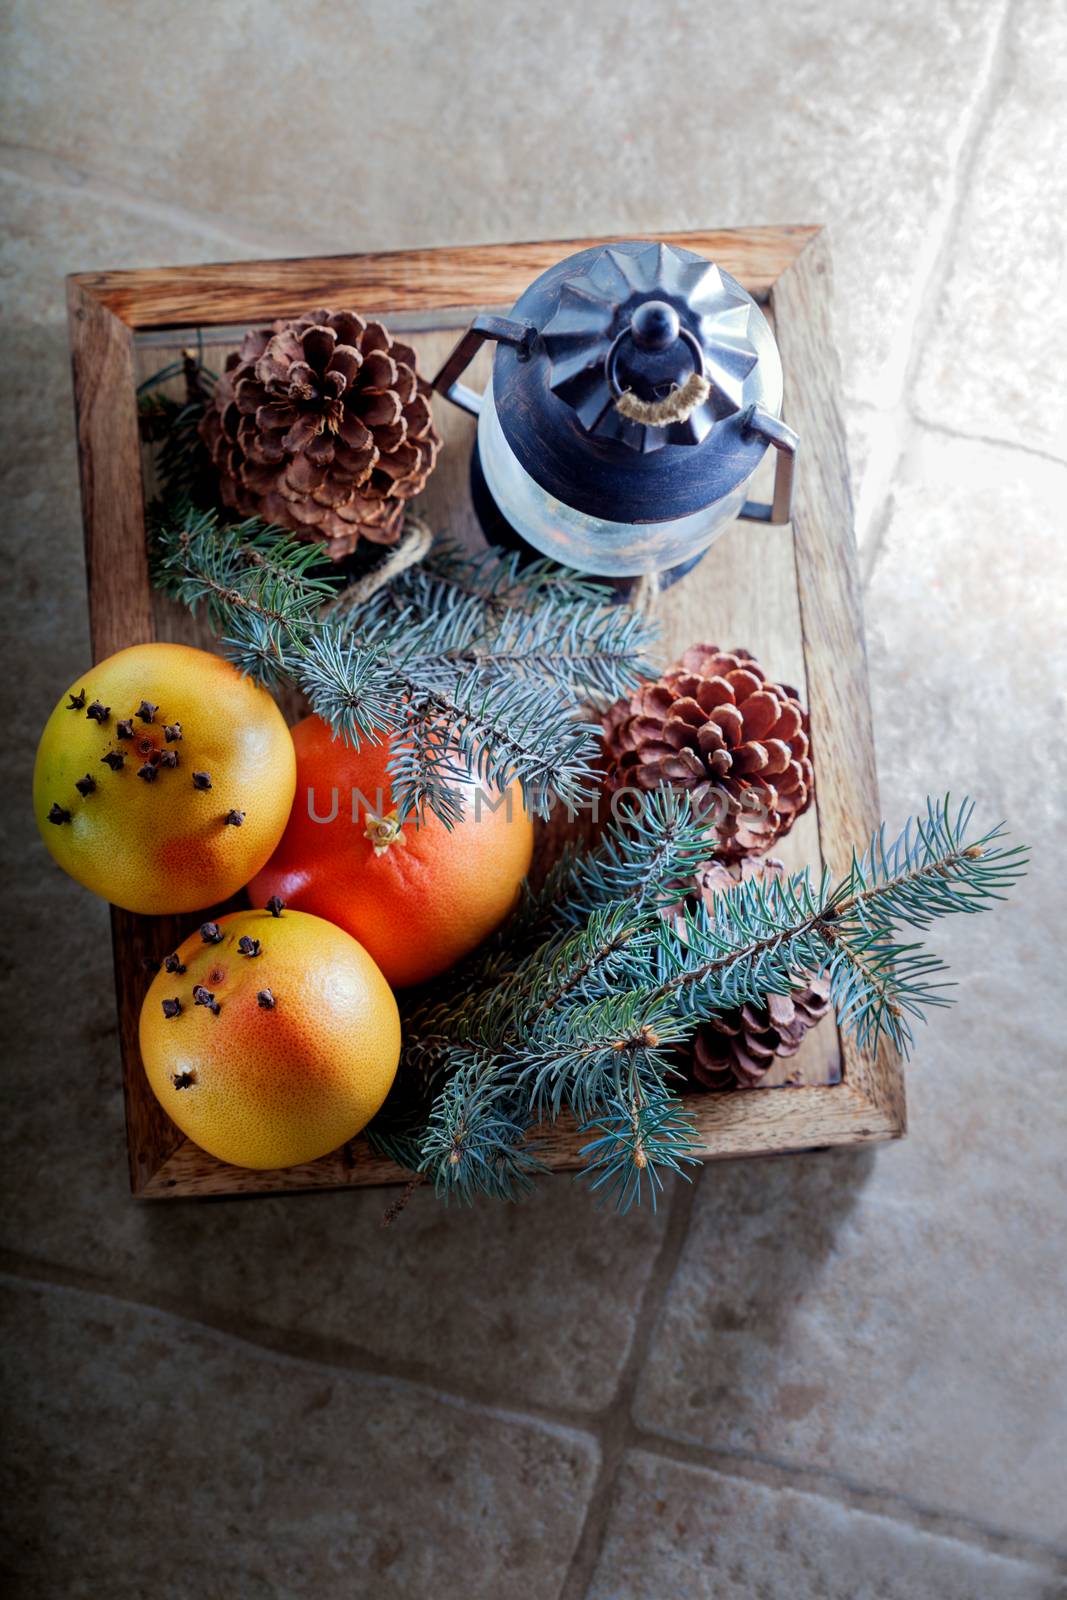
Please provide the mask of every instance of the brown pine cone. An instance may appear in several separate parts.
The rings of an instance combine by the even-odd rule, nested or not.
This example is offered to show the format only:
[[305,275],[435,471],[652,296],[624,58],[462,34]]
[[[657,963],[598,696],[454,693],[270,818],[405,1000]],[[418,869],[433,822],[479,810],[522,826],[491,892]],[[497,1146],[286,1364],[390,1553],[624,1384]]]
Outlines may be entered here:
[[809,753],[808,719],[795,689],[772,682],[747,650],[726,652],[713,645],[695,645],[658,679],[644,684],[629,698],[610,708],[604,720],[605,753],[609,764],[608,786],[616,791],[629,788],[644,792],[663,786],[687,788],[705,813],[715,838],[714,857],[729,861],[766,851],[812,803],[814,780]]
[[216,467],[222,501],[235,510],[290,529],[306,540],[322,540],[335,560],[351,552],[362,538],[389,545],[399,538],[406,501],[423,487],[441,444],[432,422],[428,385],[417,375],[415,350],[391,338],[382,323],[366,322],[354,312],[322,310],[246,332],[239,351],[230,355],[199,429]]
[[777,1058],[795,1056],[807,1031],[822,1019],[829,1008],[829,985],[822,977],[788,996],[770,995],[762,1006],[748,1005],[701,1025],[693,1042],[688,1074],[693,1086],[714,1090],[758,1086]]
[[[767,995],[761,1004],[747,1004],[700,1025],[687,1054],[679,1064],[690,1087],[717,1090],[757,1086],[778,1058],[795,1056],[807,1031],[822,1019],[829,1009],[829,985],[825,977],[811,978],[787,995]],[[758,860],[746,859],[730,867],[717,862],[710,863],[695,876],[690,892],[703,898],[709,909],[716,894],[744,880],[785,877],[784,864],[773,858]]]

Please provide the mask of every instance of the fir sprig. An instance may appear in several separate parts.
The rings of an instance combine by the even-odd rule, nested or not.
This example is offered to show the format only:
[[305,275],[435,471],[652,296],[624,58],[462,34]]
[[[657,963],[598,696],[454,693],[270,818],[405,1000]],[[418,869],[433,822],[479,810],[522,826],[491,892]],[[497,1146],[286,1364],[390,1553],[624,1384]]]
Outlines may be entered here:
[[269,686],[287,677],[306,695],[314,711],[349,743],[390,738],[389,774],[399,814],[420,816],[430,808],[450,824],[461,814],[473,775],[485,788],[519,783],[527,809],[544,815],[555,799],[577,808],[597,793],[600,730],[584,708],[629,692],[647,670],[652,633],[645,621],[610,601],[609,592],[540,562],[524,571],[509,557],[491,552],[465,561],[451,548],[385,586],[361,608],[331,608],[340,580],[321,549],[254,520],[228,525],[183,499],[156,506],[151,522],[152,572],[158,587],[192,609],[206,608],[230,657],[246,673]]
[[[217,381],[217,375],[203,364],[204,348],[202,334],[197,330],[197,351],[185,350],[180,357],[146,379],[138,387],[138,408],[144,435],[159,444],[155,455],[156,472],[165,492],[203,497],[210,503],[213,476],[209,454],[199,432],[201,422]],[[163,392],[166,385],[179,377],[184,379],[184,399]]]
[[[702,1020],[826,974],[840,1025],[873,1048],[884,1034],[906,1054],[913,1043],[912,1024],[947,999],[939,957],[897,935],[900,927],[924,928],[952,911],[977,912],[998,901],[1023,872],[1025,850],[1005,844],[1002,828],[972,835],[973,806],[932,801],[890,846],[880,832],[839,883],[801,871],[783,880],[745,880],[705,904],[678,911],[679,880],[691,869],[702,834],[686,797],[658,790],[640,813],[615,822],[594,852],[565,864],[552,906],[529,902],[517,928],[518,949],[509,962],[506,939],[460,970],[447,997],[410,1010],[408,1056],[434,1060],[425,1084],[433,1099],[416,1166],[442,1192],[469,1200],[479,1193],[500,1194],[521,1169],[520,1190],[530,1173],[514,1150],[494,1149],[496,1137],[525,1140],[536,1120],[570,1111],[593,1136],[584,1151],[588,1176],[623,1207],[646,1195],[654,1202],[665,1170],[683,1170],[692,1161],[693,1129],[672,1085],[672,1048]],[[389,1138],[388,1111],[374,1135]],[[531,926],[541,940],[530,949]]]

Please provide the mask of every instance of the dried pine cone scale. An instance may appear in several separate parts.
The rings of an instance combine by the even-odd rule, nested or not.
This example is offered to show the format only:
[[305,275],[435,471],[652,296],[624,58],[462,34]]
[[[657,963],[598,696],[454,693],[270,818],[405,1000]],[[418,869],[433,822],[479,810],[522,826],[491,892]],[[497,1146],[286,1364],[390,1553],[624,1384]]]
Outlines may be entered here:
[[613,706],[604,723],[610,786],[648,791],[667,784],[687,788],[707,811],[718,832],[717,855],[730,860],[765,850],[787,831],[811,802],[813,787],[807,717],[795,688],[772,682],[748,651],[726,652],[713,645],[695,645],[657,681],[642,685],[630,699]]
[[433,427],[428,388],[418,375],[414,349],[392,338],[384,326],[347,311],[320,310],[265,328],[248,330],[239,351],[230,356],[200,429],[217,468],[222,501],[244,515],[259,515],[304,537],[322,539],[337,558],[350,552],[362,537],[380,543],[394,543],[401,530],[405,501],[422,488],[435,463],[441,441]]

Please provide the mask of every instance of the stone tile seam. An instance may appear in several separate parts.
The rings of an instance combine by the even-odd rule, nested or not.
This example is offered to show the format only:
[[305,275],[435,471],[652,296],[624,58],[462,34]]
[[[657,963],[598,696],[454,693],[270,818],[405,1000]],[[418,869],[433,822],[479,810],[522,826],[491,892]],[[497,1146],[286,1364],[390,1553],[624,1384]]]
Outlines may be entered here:
[[997,1555],[1028,1561],[1056,1574],[1067,1573],[1067,1547],[1033,1535],[1017,1533],[948,1509],[930,1506],[901,1492],[856,1480],[846,1474],[753,1451],[712,1445],[663,1432],[632,1422],[627,1449],[680,1465],[710,1470],[738,1481],[751,1481],[776,1490],[787,1490],[854,1511],[879,1516],[893,1523]]
[[[894,421],[900,451],[894,469],[888,473],[885,498],[892,495],[892,485],[906,458],[912,409],[911,404],[922,359],[950,276],[954,248],[958,239],[963,214],[988,126],[990,112],[1006,79],[1010,58],[1009,33],[1014,11],[1013,0],[1005,0],[994,34],[983,75],[974,93],[941,214],[940,226],[935,231],[927,258],[929,264],[914,294],[915,309],[907,332],[908,344],[895,406],[890,409],[890,416],[904,408],[905,416]],[[869,532],[864,541],[864,559],[861,583],[864,588],[876,564],[889,522],[881,501],[869,510]]]
[[1014,440],[962,430],[934,420],[919,409],[909,406],[906,413],[919,432],[927,432],[965,444],[970,444],[1008,455],[1016,455],[1067,470],[1067,457],[1056,452]]
[[878,424],[883,432],[901,431],[909,423],[918,434],[929,433],[963,445],[972,445],[1006,456],[1019,455],[1067,472],[1067,456],[1013,439],[955,428],[902,401],[891,407],[880,407],[855,395],[847,395],[844,400],[850,415],[863,417]]
[[335,1378],[350,1377],[376,1388],[413,1391],[452,1409],[481,1413],[499,1422],[573,1438],[580,1435],[596,1448],[599,1466],[600,1447],[596,1423],[599,1415],[523,1403],[521,1407],[502,1405],[485,1391],[446,1380],[440,1383],[431,1375],[417,1375],[351,1347],[337,1351],[332,1342],[255,1324],[238,1333],[223,1319],[176,1306],[165,1299],[144,1299],[118,1292],[85,1274],[54,1268],[48,1263],[26,1260],[4,1250],[0,1254],[0,1285],[11,1284],[55,1294],[106,1302],[130,1310],[146,1312],[197,1331],[220,1345],[237,1346],[256,1356],[310,1368]]
[[708,1170],[703,1166],[690,1183],[673,1185],[668,1221],[638,1308],[626,1357],[619,1374],[613,1398],[601,1415],[599,1432],[600,1454],[599,1470],[587,1500],[579,1534],[557,1600],[583,1600],[593,1580],[604,1549],[620,1476],[626,1458],[635,1396],[645,1370],[654,1333],[675,1280],[688,1241],[697,1194]]
[[909,349],[905,361],[899,395],[905,401],[914,392],[922,359],[948,283],[963,216],[990,121],[990,114],[1008,77],[1011,55],[1009,40],[1015,0],[1005,0],[990,46],[984,72],[976,85],[941,214],[941,225],[936,231],[928,254],[929,266],[922,283],[917,288]]
[[[150,1300],[117,1292],[92,1276],[0,1249],[0,1282],[109,1302],[123,1308],[154,1313],[214,1338],[220,1344],[239,1345],[260,1356],[270,1356],[331,1375],[358,1378],[376,1387],[415,1391],[431,1400],[464,1411],[480,1413],[496,1421],[589,1440],[598,1452],[598,1476],[586,1507],[586,1522],[599,1492],[605,1513],[592,1564],[599,1557],[618,1473],[628,1453],[638,1450],[665,1460],[719,1472],[723,1476],[760,1482],[771,1488],[787,1488],[845,1508],[872,1511],[897,1523],[984,1549],[1054,1566],[1067,1572],[1067,1551],[1048,1541],[1013,1533],[910,1500],[907,1496],[816,1467],[757,1453],[710,1445],[650,1428],[632,1421],[628,1397],[617,1395],[604,1407],[590,1413],[528,1402],[504,1407],[485,1391],[402,1369],[348,1347],[338,1351],[330,1341],[258,1325],[237,1333],[225,1322],[160,1299]],[[604,1436],[613,1416],[622,1409],[626,1414],[610,1480],[606,1481]],[[658,1294],[642,1312],[648,1314],[645,1343],[656,1325],[663,1297]],[[558,1600],[582,1597],[585,1589],[569,1590],[565,1583]]]
[[1011,441],[964,432],[936,423],[906,407],[883,413],[873,408],[876,415],[884,416],[886,428],[895,432],[895,464],[888,473],[882,471],[878,494],[865,519],[864,530],[857,529],[861,590],[867,594],[881,558],[892,517],[895,491],[897,484],[924,482],[921,472],[917,475],[911,470],[915,455],[927,437],[943,439],[949,447],[962,446],[988,450],[1003,460],[1006,467],[1023,463],[1051,479],[1067,473],[1067,459],[1050,452]]
[[222,246],[253,252],[262,257],[308,252],[307,236],[272,235],[268,238],[235,230],[210,212],[203,212],[144,194],[134,194],[119,185],[52,152],[27,145],[0,141],[0,175],[27,186],[77,195],[117,207],[135,216],[164,223],[178,232],[194,232],[217,239]]

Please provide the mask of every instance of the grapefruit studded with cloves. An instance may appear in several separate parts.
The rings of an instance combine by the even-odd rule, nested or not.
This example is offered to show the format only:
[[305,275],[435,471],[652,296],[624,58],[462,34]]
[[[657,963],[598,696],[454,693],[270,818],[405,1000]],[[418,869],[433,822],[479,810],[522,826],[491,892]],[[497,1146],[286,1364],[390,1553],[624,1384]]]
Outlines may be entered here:
[[265,864],[283,834],[295,793],[295,756],[289,729],[270,695],[218,656],[179,644],[157,643],[124,649],[81,675],[62,698],[46,724],[38,749],[33,782],[34,809],[43,840],[58,864],[81,884],[118,906],[148,915],[200,910],[235,893]]
[[359,943],[333,924],[274,902],[268,909],[237,912],[205,923],[164,960],[145,997],[140,1020],[140,1048],[149,1084],[167,1114],[190,1139],[220,1160],[255,1170],[299,1165],[330,1153],[360,1132],[381,1106],[392,1084],[399,1059],[400,1027],[397,1003],[379,968]]

